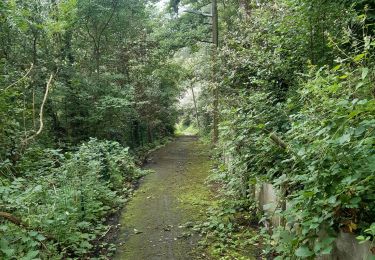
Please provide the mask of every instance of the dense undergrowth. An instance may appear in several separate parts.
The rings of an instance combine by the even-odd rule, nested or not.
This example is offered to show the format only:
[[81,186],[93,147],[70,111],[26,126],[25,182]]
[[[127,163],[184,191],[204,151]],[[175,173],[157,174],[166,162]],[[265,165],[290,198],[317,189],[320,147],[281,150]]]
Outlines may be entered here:
[[[282,200],[273,213],[266,212],[257,220],[262,222],[277,215],[285,220],[285,226],[274,228],[272,237],[266,232],[265,253],[271,254],[275,253],[283,258],[296,256],[302,258],[331,253],[334,240],[340,230],[354,234],[373,233],[375,215],[374,172],[374,114],[375,105],[372,92],[373,75],[367,73],[371,70],[372,64],[348,66],[344,63],[332,69],[312,69],[307,81],[302,81],[303,87],[286,104],[274,103],[267,92],[249,95],[242,95],[242,101],[246,106],[228,111],[228,118],[236,118],[222,124],[222,140],[226,151],[223,155],[231,161],[222,164],[222,169],[218,175],[225,185],[229,198],[246,198],[256,204],[254,194],[256,185],[271,183],[280,190],[280,197],[286,196],[287,208],[282,209]],[[269,135],[275,132],[285,146],[273,142]],[[254,212],[254,207],[246,209]],[[237,136],[234,139],[227,136]],[[326,232],[323,236],[322,229]]]
[[18,219],[11,224],[4,222],[0,225],[2,235],[0,239],[0,255],[2,259],[33,259],[37,258],[48,259],[75,257],[84,258],[97,247],[110,247],[105,241],[100,241],[105,235],[110,226],[105,225],[106,218],[123,206],[128,197],[132,192],[135,181],[146,173],[134,164],[134,160],[127,149],[115,142],[92,140],[83,144],[75,152],[63,153],[58,150],[34,149],[26,152],[19,166],[26,170],[22,173],[22,177],[16,177],[10,180],[1,177],[2,185],[0,189],[1,201],[1,209],[12,213],[12,217]]
[[[240,94],[240,108],[232,108],[225,111],[224,115],[227,120],[221,123],[221,145],[217,155],[218,166],[211,177],[212,181],[221,187],[222,201],[219,206],[208,211],[209,220],[201,225],[200,229],[206,236],[205,244],[210,248],[210,252],[221,259],[248,259],[255,255],[261,255],[279,259],[310,258],[329,254],[333,252],[334,242],[339,232],[352,233],[357,237],[359,243],[369,241],[372,249],[375,232],[375,165],[374,140],[375,118],[375,105],[373,95],[373,64],[361,60],[368,55],[359,54],[345,61],[333,68],[323,67],[319,69],[312,67],[309,74],[299,82],[300,88],[286,103],[280,103],[272,99],[271,93],[258,91],[249,95],[244,92]],[[267,205],[268,209],[259,207],[256,195],[263,183],[272,183],[278,190],[279,203]],[[271,219],[278,217],[282,220],[282,226],[272,226]],[[368,252],[367,258],[372,259],[371,252]],[[277,136],[276,142],[270,136]]]
[[196,135],[200,132],[194,124],[184,124],[184,122],[182,121],[178,123],[175,128],[176,128],[175,133],[176,136],[191,135],[191,136]]
[[[0,1],[0,217],[0,257],[26,259],[41,258],[88,257],[108,229],[103,223],[124,201],[131,191],[131,184],[144,173],[136,167],[127,147],[136,152],[146,152],[152,143],[173,134],[178,114],[176,104],[183,88],[192,93],[194,103],[182,117],[184,122],[193,122],[203,137],[209,135],[214,127],[213,115],[219,115],[220,134],[215,153],[216,167],[212,178],[220,191],[221,204],[208,212],[210,218],[200,226],[213,257],[247,259],[254,255],[283,259],[315,258],[333,253],[335,240],[340,232],[349,233],[373,248],[375,230],[375,143],[374,36],[375,6],[373,1],[279,0],[229,0],[219,4],[219,47],[214,51],[208,38],[212,28],[209,1],[170,1],[174,14],[158,13],[150,1],[100,0]],[[256,193],[262,183],[270,183],[278,190],[279,201],[265,209],[259,208]],[[180,124],[177,133],[194,129],[186,124]],[[278,216],[281,225],[273,226],[270,220]],[[178,12],[178,4],[183,5],[188,12]]]
[[[284,259],[314,258],[332,253],[335,247],[334,242],[340,232],[350,233],[357,237],[360,243],[367,241],[369,248],[373,248],[375,221],[375,131],[374,49],[373,6],[368,0],[355,3],[348,1],[286,1],[265,1],[233,2],[221,10],[222,45],[219,49],[215,75],[208,77],[203,70],[196,73],[202,87],[208,81],[220,90],[220,136],[216,151],[217,166],[212,177],[220,188],[222,200],[221,206],[208,212],[210,220],[201,226],[207,238],[206,243],[214,256],[224,259],[248,259],[250,255],[259,254],[265,257]],[[263,183],[271,183],[277,190],[278,201],[260,209],[256,194]],[[201,122],[205,122],[206,113],[212,113],[213,107],[205,105],[213,102],[212,87],[204,87],[198,101]],[[198,52],[194,52],[196,67],[200,65],[205,56]],[[271,219],[277,217],[281,219],[281,225],[273,227]],[[202,125],[203,132],[211,129],[210,121]],[[369,249],[366,257],[374,257]],[[262,248],[261,252],[254,252],[254,248]]]
[[147,153],[165,138],[172,136],[177,117],[176,103],[180,92],[178,84],[180,77],[179,66],[170,59],[170,49],[163,45],[163,32],[162,19],[158,20],[152,3],[145,1],[111,0],[59,0],[55,1],[33,0],[14,1],[2,0],[0,4],[0,259],[63,259],[107,258],[99,254],[116,250],[104,237],[112,232],[109,219],[122,206],[132,192],[134,183],[145,173],[136,166],[143,162]]

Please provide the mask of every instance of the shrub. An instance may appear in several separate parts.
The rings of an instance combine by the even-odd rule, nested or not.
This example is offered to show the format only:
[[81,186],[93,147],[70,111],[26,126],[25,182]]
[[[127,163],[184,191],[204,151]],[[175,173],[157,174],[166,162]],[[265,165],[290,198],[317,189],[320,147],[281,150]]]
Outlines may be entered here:
[[[44,258],[59,258],[69,256],[82,256],[88,253],[93,247],[92,241],[100,236],[106,227],[102,224],[108,214],[115,212],[124,202],[124,198],[129,195],[131,185],[125,185],[132,182],[145,173],[134,165],[134,161],[127,148],[123,148],[116,142],[92,140],[81,145],[77,151],[63,154],[57,150],[44,150],[32,149],[25,154],[19,167],[25,169],[23,176],[15,179],[0,188],[1,204],[2,210],[11,213],[22,220],[24,228],[1,220],[0,227],[3,234],[0,241],[0,256],[5,259],[14,258],[32,259],[38,256]],[[39,160],[33,160],[38,156]]]

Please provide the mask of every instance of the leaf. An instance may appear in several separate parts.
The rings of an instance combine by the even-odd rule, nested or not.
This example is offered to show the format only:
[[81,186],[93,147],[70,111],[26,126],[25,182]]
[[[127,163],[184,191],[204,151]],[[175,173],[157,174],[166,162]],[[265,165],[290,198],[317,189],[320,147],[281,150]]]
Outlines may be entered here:
[[360,54],[355,57],[354,56],[354,61],[357,62],[363,59],[365,55],[366,54],[362,53]]
[[332,196],[328,199],[328,203],[331,204],[335,204],[336,202],[336,196]]
[[314,254],[309,248],[305,246],[302,246],[298,248],[295,253],[296,256],[304,258],[311,256]]
[[332,246],[329,246],[325,248],[320,252],[322,255],[326,255],[331,253],[333,248]]
[[337,239],[335,237],[329,237],[325,238],[322,242],[322,244],[328,246],[326,245],[330,245]]
[[363,86],[364,84],[365,83],[361,82],[357,84],[355,88],[357,90]]
[[297,154],[300,156],[302,156],[306,154],[305,148],[303,146],[298,152]]
[[357,205],[361,202],[361,198],[359,197],[355,197],[351,199],[350,202],[350,203],[356,205],[354,206],[359,206]]
[[46,239],[43,235],[39,234],[36,236],[36,238],[38,241],[42,241]]
[[349,141],[350,141],[350,134],[345,134],[338,139],[338,143],[342,145],[343,144]]
[[361,236],[357,236],[356,239],[361,241],[366,239],[365,238],[363,235],[359,235]]
[[286,231],[280,231],[280,238],[282,238],[283,242],[287,243],[291,243],[293,241],[294,237],[295,236],[292,236],[290,232]]
[[38,185],[34,187],[34,192],[39,192],[43,190],[43,187],[40,185]]
[[35,231],[30,231],[29,234],[31,237],[34,237],[38,235],[39,233]]
[[7,256],[10,258],[10,257],[14,256],[15,250],[15,249],[10,248],[9,245],[8,241],[6,239],[2,238],[1,237],[0,244],[0,252],[2,252]]
[[375,236],[375,221],[374,224],[373,222],[369,228],[365,230],[365,232],[374,236]]
[[32,251],[28,252],[26,256],[20,259],[25,260],[32,260],[36,258],[36,257],[39,253],[39,251]]
[[6,225],[0,225],[0,231],[4,232],[8,230],[8,226]]
[[339,79],[345,79],[350,75],[347,74],[345,74],[341,76],[340,75]]
[[350,233],[354,233],[352,232],[355,231],[357,228],[357,224],[351,221],[348,225],[348,226]]
[[332,85],[328,87],[328,90],[333,93],[336,93],[337,91],[341,86],[340,84],[335,83],[333,84]]
[[10,257],[14,256],[15,250],[15,249],[8,248],[4,248],[4,250],[2,247],[1,251],[7,256]]
[[370,240],[371,238],[372,237],[369,236],[365,237],[365,239],[358,242],[360,243],[357,244],[364,244]]
[[369,70],[368,68],[363,68],[362,71],[362,79],[365,79],[367,77]]

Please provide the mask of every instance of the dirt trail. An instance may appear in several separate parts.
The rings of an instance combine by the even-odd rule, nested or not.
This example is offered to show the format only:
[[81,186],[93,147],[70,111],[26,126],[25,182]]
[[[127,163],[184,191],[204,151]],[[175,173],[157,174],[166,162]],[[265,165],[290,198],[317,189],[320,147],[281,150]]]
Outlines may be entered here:
[[145,177],[140,187],[126,208],[121,219],[121,224],[119,244],[115,259],[133,260],[154,259],[168,260],[173,259],[201,259],[195,249],[199,237],[182,226],[188,226],[198,220],[204,220],[204,211],[212,202],[210,193],[204,182],[209,173],[210,164],[206,148],[194,137],[184,136],[155,152],[151,158],[151,162],[145,167],[156,171]]

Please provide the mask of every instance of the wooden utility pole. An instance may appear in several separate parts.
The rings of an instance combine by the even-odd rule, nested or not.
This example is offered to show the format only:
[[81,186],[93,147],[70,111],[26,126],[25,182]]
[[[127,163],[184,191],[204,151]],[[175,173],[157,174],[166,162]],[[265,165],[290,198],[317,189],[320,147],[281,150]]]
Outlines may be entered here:
[[[213,77],[212,78],[213,82],[216,83],[216,74],[217,76],[216,67],[217,50],[218,48],[219,44],[218,23],[218,15],[217,0],[212,0],[212,32],[213,52],[212,56],[213,64],[212,73]],[[216,144],[218,140],[219,133],[218,129],[219,119],[219,114],[218,110],[219,102],[219,92],[217,84],[215,84],[214,83],[213,95],[214,100],[213,103],[213,135],[212,140],[214,144]]]
[[213,144],[216,144],[219,138],[218,123],[219,125],[219,92],[217,84],[217,77],[216,79],[217,73],[216,68],[217,52],[219,45],[219,38],[218,17],[218,13],[217,0],[212,0],[211,14],[203,13],[199,11],[193,10],[185,10],[184,12],[192,13],[206,17],[212,17],[212,42],[213,46],[212,57],[212,71],[213,93],[213,131],[212,140]]

